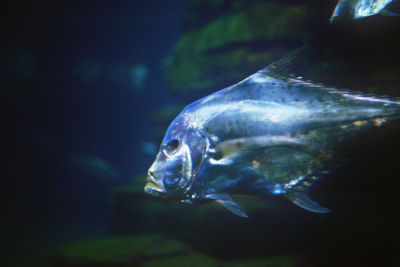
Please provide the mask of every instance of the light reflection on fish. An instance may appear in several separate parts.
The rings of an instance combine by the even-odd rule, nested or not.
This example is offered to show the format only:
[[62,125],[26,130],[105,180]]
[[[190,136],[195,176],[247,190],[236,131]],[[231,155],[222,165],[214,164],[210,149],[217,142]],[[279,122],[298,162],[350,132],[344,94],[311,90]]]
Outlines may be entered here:
[[400,15],[391,11],[386,7],[394,0],[339,0],[331,17],[329,22],[333,23],[339,21],[339,20],[358,19],[378,14],[393,15]]
[[293,57],[288,56],[238,83],[203,98],[186,107],[170,125],[154,162],[149,169],[145,192],[160,197],[177,199],[183,202],[193,204],[215,201],[239,216],[247,217],[246,213],[229,195],[234,194],[268,194],[284,196],[299,206],[310,211],[324,213],[330,211],[309,198],[309,190],[316,180],[339,164],[351,154],[346,150],[359,151],[363,145],[355,146],[353,140],[369,141],[360,137],[368,135],[388,122],[398,118],[400,113],[400,102],[393,100],[353,93],[312,83],[286,75],[283,71]]

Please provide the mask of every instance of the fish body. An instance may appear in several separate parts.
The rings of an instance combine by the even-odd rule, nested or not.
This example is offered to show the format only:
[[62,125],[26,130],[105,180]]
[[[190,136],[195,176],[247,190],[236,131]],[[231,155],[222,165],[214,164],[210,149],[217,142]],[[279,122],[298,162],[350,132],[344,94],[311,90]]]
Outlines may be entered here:
[[387,14],[394,15],[396,14],[389,11],[385,12],[387,5],[391,3],[394,0],[339,0],[332,15],[330,19],[331,23],[341,20],[352,19],[357,19],[374,15],[382,13]]
[[310,211],[323,213],[330,211],[309,198],[308,193],[313,183],[340,163],[351,154],[347,152],[348,144],[353,140],[370,132],[397,118],[400,112],[400,102],[393,100],[347,92],[309,82],[283,74],[284,67],[292,58],[288,57],[275,63],[240,82],[203,98],[186,107],[171,124],[168,129],[155,160],[149,169],[145,192],[161,197],[178,199],[184,202],[194,204],[210,201],[216,201],[237,215],[247,217],[246,213],[230,196],[231,194],[274,195],[282,195],[301,207]]

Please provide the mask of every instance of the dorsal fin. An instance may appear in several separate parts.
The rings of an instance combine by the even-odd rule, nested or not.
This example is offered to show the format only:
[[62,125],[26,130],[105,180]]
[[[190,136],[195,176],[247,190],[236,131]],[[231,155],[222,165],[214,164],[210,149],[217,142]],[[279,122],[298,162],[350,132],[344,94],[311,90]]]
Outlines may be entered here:
[[[286,77],[284,78],[291,77],[295,77],[296,68],[299,63],[304,64],[306,56],[309,50],[309,46],[305,45],[290,52],[282,58],[278,59],[270,64],[265,68],[259,71],[259,73],[270,76],[279,78]],[[302,58],[303,60],[298,59]]]
[[256,74],[259,75],[263,75],[283,80],[290,83],[311,88],[321,89],[326,91],[330,94],[335,94],[358,100],[363,100],[373,102],[379,102],[385,104],[391,104],[400,105],[400,97],[390,97],[386,95],[378,95],[357,91],[329,86],[310,80],[302,78],[305,76],[309,76],[307,73],[310,66],[315,59],[312,55],[310,46],[305,45],[290,52],[284,57],[273,62],[263,69],[259,70]]

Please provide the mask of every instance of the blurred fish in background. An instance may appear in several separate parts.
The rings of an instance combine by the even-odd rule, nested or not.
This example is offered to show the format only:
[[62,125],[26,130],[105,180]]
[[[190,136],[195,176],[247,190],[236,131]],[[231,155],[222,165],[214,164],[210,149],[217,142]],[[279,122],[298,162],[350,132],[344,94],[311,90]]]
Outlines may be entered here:
[[132,88],[132,91],[137,92],[141,92],[145,89],[149,75],[149,71],[148,67],[144,64],[137,64],[132,66],[119,64],[109,64],[96,60],[86,59],[77,64],[73,69],[73,73],[78,76],[79,76],[81,80],[87,83],[94,83],[99,80],[105,79],[108,83],[118,84],[121,86],[126,86]]
[[103,71],[103,67],[101,63],[93,60],[88,59],[83,61],[76,65],[73,69],[73,73],[79,76],[83,81],[88,82],[93,82],[99,79],[99,78]]
[[331,23],[335,23],[340,21],[344,21],[352,19],[358,19],[379,14],[384,15],[400,15],[400,13],[396,13],[391,10],[388,6],[393,0],[339,0],[331,17],[330,20]]
[[69,154],[66,158],[67,162],[73,166],[80,169],[82,171],[87,175],[99,179],[101,178],[106,179],[112,179],[111,181],[115,182],[115,180],[121,179],[121,175],[119,171],[113,166],[110,163],[99,157],[90,155],[74,154]]
[[136,91],[141,91],[145,87],[149,74],[149,69],[143,64],[140,64],[130,67],[129,71],[129,75],[131,79],[132,84]]
[[156,155],[157,151],[157,147],[155,143],[153,142],[145,141],[141,143],[141,148],[142,152],[148,155],[152,156]]

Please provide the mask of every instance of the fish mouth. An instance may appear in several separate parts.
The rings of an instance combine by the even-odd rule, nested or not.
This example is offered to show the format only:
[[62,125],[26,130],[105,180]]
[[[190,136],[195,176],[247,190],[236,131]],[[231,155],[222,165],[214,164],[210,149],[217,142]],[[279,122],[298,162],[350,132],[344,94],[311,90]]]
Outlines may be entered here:
[[159,197],[163,197],[167,194],[166,193],[164,186],[156,181],[153,176],[148,176],[146,179],[146,183],[144,189],[145,192],[151,195]]

